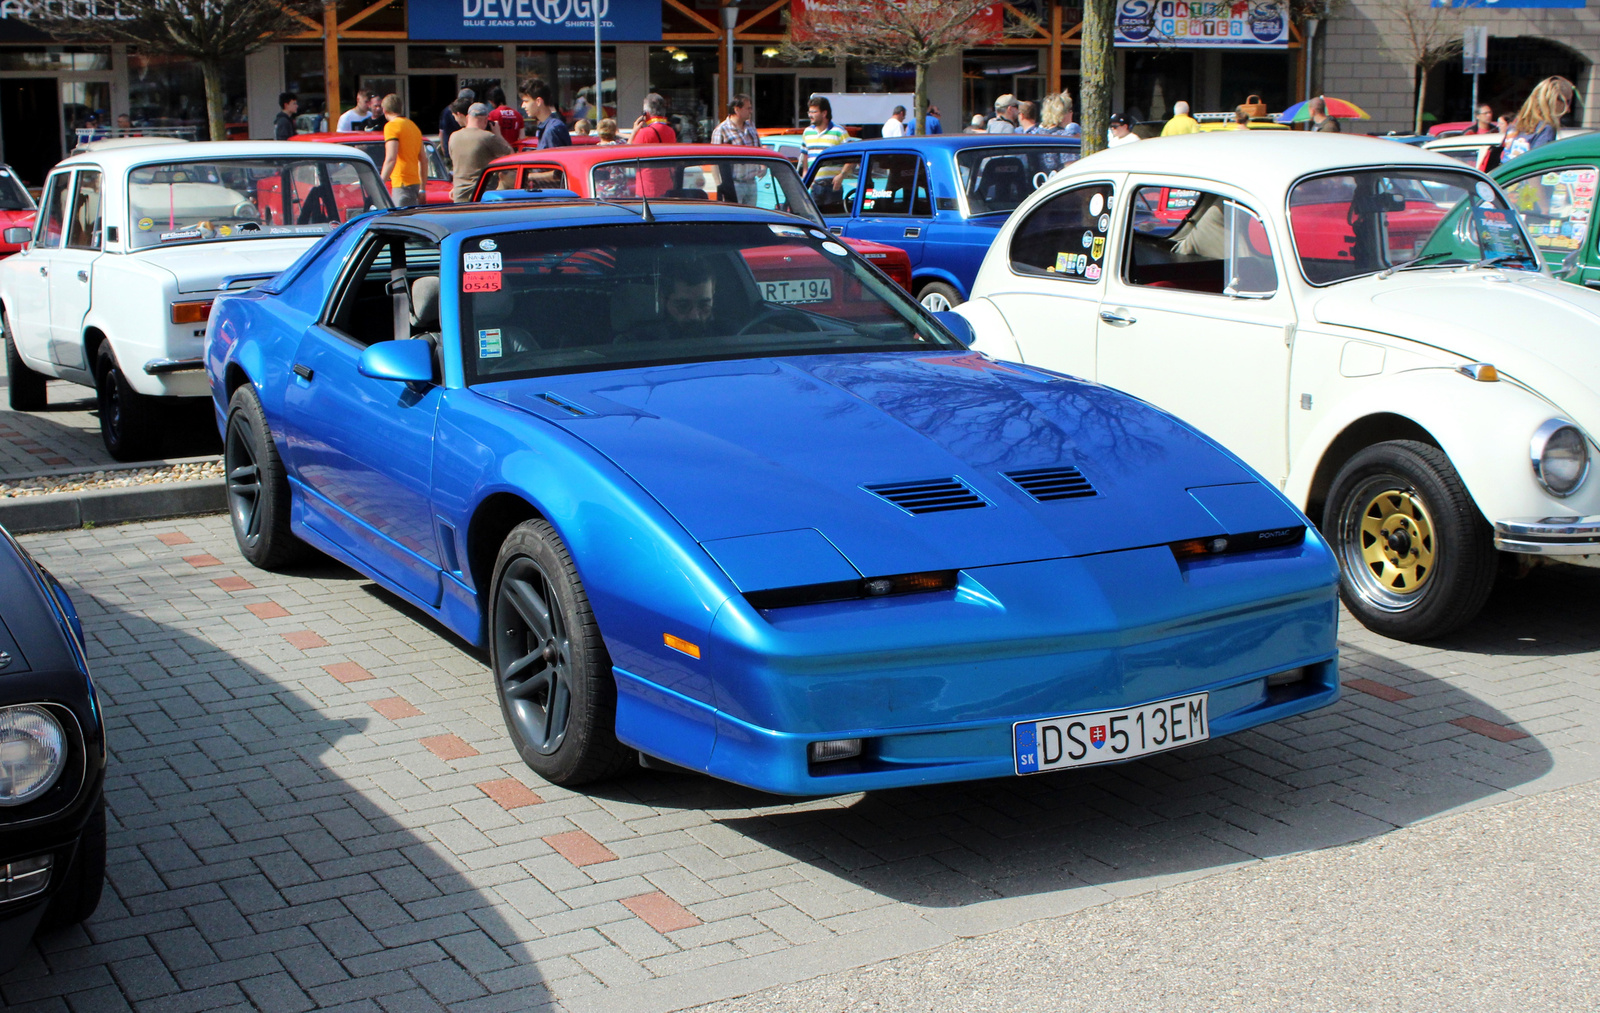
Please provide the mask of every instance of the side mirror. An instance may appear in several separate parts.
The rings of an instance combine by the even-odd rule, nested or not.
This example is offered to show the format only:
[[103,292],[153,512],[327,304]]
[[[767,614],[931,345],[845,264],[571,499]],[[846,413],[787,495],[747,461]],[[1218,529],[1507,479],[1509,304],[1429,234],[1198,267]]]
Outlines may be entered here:
[[970,346],[976,341],[977,335],[970,321],[964,316],[952,311],[939,311],[932,314],[937,321],[948,331],[963,343]]
[[33,230],[25,227],[13,226],[4,229],[3,238],[5,243],[13,245],[25,245],[32,241]]
[[1565,280],[1572,278],[1580,269],[1579,251],[1574,250],[1563,259],[1560,269],[1556,273],[1558,278]]
[[433,347],[430,341],[419,339],[398,339],[378,342],[368,347],[362,354],[358,362],[358,370],[361,375],[376,379],[409,383],[430,384],[435,382]]

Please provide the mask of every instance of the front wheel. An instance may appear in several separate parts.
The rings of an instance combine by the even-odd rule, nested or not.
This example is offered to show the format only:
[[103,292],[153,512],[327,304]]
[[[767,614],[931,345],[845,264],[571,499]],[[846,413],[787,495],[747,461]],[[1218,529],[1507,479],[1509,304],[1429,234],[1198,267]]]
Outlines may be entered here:
[[571,556],[557,532],[544,520],[530,520],[516,527],[504,541],[494,571],[490,601],[490,658],[503,715],[514,745],[526,764],[549,782],[569,786],[614,776],[631,765],[634,755],[615,739],[616,689],[609,658]]
[[47,385],[48,377],[31,369],[24,363],[16,346],[8,316],[4,310],[0,310],[0,329],[3,333],[9,402],[12,411],[35,412],[44,410],[48,404]]
[[1341,570],[1341,599],[1360,622],[1377,633],[1404,641],[1422,641],[1445,635],[1475,618],[1487,599],[1496,577],[1496,559],[1491,529],[1477,509],[1449,458],[1438,448],[1415,441],[1390,441],[1362,449],[1341,468],[1332,484],[1324,512],[1322,528],[1336,554]]
[[156,399],[137,393],[129,384],[116,360],[109,343],[101,343],[96,361],[97,397],[102,438],[106,449],[114,459],[125,462],[150,460],[156,457],[161,444],[159,420],[160,410]]
[[952,309],[965,301],[954,287],[941,282],[934,281],[926,284],[919,290],[918,299],[922,306],[931,312],[944,312]]

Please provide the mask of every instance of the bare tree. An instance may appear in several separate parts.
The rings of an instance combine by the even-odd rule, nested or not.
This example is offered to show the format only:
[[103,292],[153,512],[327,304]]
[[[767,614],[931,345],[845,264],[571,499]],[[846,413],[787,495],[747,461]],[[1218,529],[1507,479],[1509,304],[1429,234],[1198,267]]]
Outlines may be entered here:
[[912,65],[915,69],[915,118],[917,133],[926,133],[927,69],[936,61],[992,39],[994,20],[981,17],[994,5],[991,0],[807,0],[802,9],[790,15],[790,55],[857,58],[894,66]]
[[[81,2],[40,3],[31,22],[55,38],[123,42],[137,46],[142,52],[186,57],[200,64],[204,81],[210,138],[218,141],[226,138],[222,80],[224,67],[279,40],[319,27],[323,0],[117,0],[113,3]],[[338,102],[337,96],[328,96],[330,108]]]
[[1433,0],[1377,0],[1376,6],[1381,18],[1391,23],[1383,33],[1385,47],[1411,64],[1418,76],[1414,116],[1414,133],[1423,133],[1423,115],[1429,74],[1436,67],[1459,53],[1462,48],[1462,3],[1442,0],[1442,6],[1433,6]]

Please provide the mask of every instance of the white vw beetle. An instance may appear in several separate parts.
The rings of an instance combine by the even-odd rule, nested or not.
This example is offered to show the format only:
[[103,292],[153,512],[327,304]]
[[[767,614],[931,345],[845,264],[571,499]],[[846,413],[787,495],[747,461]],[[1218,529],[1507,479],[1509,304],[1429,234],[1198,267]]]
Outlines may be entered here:
[[1120,147],[1074,163],[1023,203],[997,235],[961,314],[972,324],[979,351],[1092,379],[1140,396],[1194,424],[1279,485],[1320,524],[1341,561],[1345,603],[1365,625],[1404,640],[1437,637],[1475,617],[1502,564],[1557,560],[1600,566],[1600,481],[1586,481],[1600,414],[1600,295],[1549,276],[1503,195],[1486,177],[1449,159],[1375,139],[1324,134],[1233,132],[1175,137]]
[[149,143],[107,142],[57,164],[47,180],[34,229],[6,229],[6,242],[27,242],[25,250],[0,262],[0,300],[11,408],[26,412],[45,408],[47,378],[64,378],[97,389],[102,434],[109,453],[121,460],[146,459],[159,448],[169,399],[210,396],[201,356],[212,300],[229,291],[240,291],[277,274],[350,215],[391,204],[368,157],[342,145],[267,142]]

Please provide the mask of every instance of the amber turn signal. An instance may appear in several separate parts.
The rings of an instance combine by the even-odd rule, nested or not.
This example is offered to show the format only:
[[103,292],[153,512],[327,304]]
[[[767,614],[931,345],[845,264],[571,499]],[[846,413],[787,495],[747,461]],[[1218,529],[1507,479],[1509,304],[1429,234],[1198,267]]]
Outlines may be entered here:
[[203,301],[175,302],[171,304],[171,319],[174,324],[194,324],[205,323],[208,319],[213,303],[212,299]]
[[696,659],[701,658],[700,649],[697,645],[670,634],[664,632],[663,641],[666,646]]

